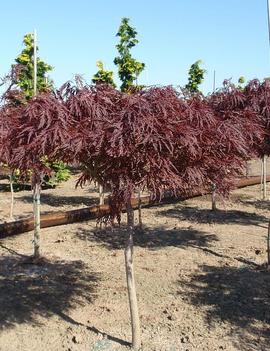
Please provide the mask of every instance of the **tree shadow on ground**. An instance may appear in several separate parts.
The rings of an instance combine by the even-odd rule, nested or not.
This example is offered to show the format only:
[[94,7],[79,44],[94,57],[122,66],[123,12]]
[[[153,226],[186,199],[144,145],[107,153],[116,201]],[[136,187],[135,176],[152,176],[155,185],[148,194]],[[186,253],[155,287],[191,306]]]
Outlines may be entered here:
[[[190,228],[181,228],[183,229],[176,228],[169,230],[165,227],[160,227],[148,228],[144,227],[143,229],[136,229],[134,237],[134,246],[152,249],[159,249],[170,246],[177,247],[195,246],[198,247],[206,247],[210,242],[218,240],[216,235],[197,230]],[[110,249],[122,249],[125,247],[128,233],[125,226],[109,228],[89,230],[81,227],[77,233],[78,237],[83,240],[89,240],[98,242]]]
[[256,208],[257,209],[266,210],[270,210],[270,201],[268,200],[244,200],[242,199],[238,201],[245,206],[251,206]]
[[[98,198],[80,196],[76,196],[76,192],[74,196],[65,196],[57,195],[42,193],[41,196],[41,205],[44,204],[54,207],[59,207],[69,205],[75,205],[90,206],[98,203]],[[27,196],[20,197],[20,200],[27,203],[32,203],[34,198],[30,195],[25,195]]]
[[260,226],[266,228],[265,224],[267,224],[269,220],[266,216],[256,214],[242,211],[234,210],[219,210],[214,211],[207,209],[189,206],[183,206],[179,205],[171,209],[158,212],[158,215],[173,218],[178,219],[182,221],[187,220],[192,222],[203,223],[212,224],[210,223],[227,224],[252,225]]
[[71,262],[42,260],[40,264],[35,265],[27,263],[27,261],[21,257],[16,257],[9,255],[0,258],[0,329],[12,327],[19,323],[32,323],[36,325],[41,325],[40,316],[46,318],[55,314],[61,317],[71,309],[86,302],[90,303],[95,299],[96,293],[96,289],[99,278],[95,273],[89,272],[86,266],[80,261],[75,261]]
[[179,286],[185,288],[178,294],[182,296],[185,295],[187,300],[195,306],[203,306],[206,314],[206,318],[210,327],[214,327],[220,321],[229,323],[233,329],[232,335],[236,337],[230,339],[235,341],[237,349],[246,351],[255,350],[265,350],[269,349],[270,335],[270,293],[269,289],[270,283],[270,276],[269,272],[256,270],[248,268],[203,266],[200,274],[194,274],[188,282],[179,281]]
[[[14,184],[13,185],[13,189],[15,193],[20,192],[18,191],[23,191],[28,190],[26,191],[31,191],[32,188],[30,184],[16,183]],[[8,183],[1,183],[0,186],[0,192],[9,193],[10,193],[10,184]]]

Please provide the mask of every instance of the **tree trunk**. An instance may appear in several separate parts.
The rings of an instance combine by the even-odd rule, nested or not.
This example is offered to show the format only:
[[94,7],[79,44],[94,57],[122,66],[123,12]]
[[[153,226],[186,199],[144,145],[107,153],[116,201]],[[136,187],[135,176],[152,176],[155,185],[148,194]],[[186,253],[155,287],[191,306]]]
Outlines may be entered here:
[[34,222],[34,241],[33,239],[34,245],[34,258],[39,258],[40,256],[40,188],[41,190],[40,182],[35,182],[33,186],[33,202]]
[[103,185],[99,184],[99,203],[100,205],[104,205],[104,190]]
[[141,191],[139,187],[138,194],[138,217],[139,227],[142,228],[142,213],[141,198]]
[[212,186],[212,191],[211,195],[212,201],[212,211],[216,211],[217,210],[216,203],[216,186],[214,183]]
[[134,212],[131,205],[130,200],[127,204],[127,209],[128,237],[125,249],[125,255],[126,275],[128,292],[129,300],[130,311],[132,331],[132,346],[134,350],[139,350],[141,346],[141,336],[139,315],[137,299],[135,282],[133,262],[133,245],[134,223]]
[[270,271],[270,221],[269,219],[268,227],[267,242],[267,267]]
[[249,165],[247,160],[246,162],[246,178],[248,178],[249,174]]
[[10,209],[10,219],[13,220],[14,218],[13,214],[14,202],[14,196],[13,181],[13,172],[9,175],[10,185],[11,198]]
[[263,157],[263,200],[266,200],[267,198],[267,181],[266,183],[267,175],[267,167],[266,165],[267,157],[265,154]]
[[263,161],[263,157],[261,160],[261,175],[260,190],[260,197],[262,200],[263,188],[263,176],[264,170]]

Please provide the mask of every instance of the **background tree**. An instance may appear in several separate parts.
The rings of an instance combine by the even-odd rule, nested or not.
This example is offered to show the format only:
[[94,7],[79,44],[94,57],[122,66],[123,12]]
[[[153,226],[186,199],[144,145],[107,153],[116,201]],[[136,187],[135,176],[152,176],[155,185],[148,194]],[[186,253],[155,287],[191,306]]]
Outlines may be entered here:
[[128,18],[123,18],[120,25],[119,29],[116,35],[119,37],[119,44],[116,45],[117,51],[118,49],[119,56],[115,57],[114,62],[118,67],[118,74],[120,79],[122,83],[120,87],[121,91],[128,91],[133,86],[137,79],[139,75],[143,70],[145,68],[145,64],[138,61],[132,57],[130,51],[135,45],[139,43],[138,39],[136,38],[137,32],[134,28],[130,26]]
[[[116,86],[113,79],[113,71],[105,70],[104,65],[102,61],[97,61],[97,66],[99,70],[97,72],[93,77],[92,80],[92,82],[96,84],[103,83],[108,84],[115,88]],[[102,205],[104,204],[104,188],[102,184],[100,182],[99,185],[99,204]]]
[[[23,41],[24,47],[22,51],[15,60],[16,64],[14,64],[20,67],[19,72],[16,77],[15,83],[21,90],[25,96],[26,99],[30,99],[33,95],[34,68],[33,60],[34,50],[34,38],[32,33],[27,33],[24,37]],[[42,60],[41,58],[37,57],[37,92],[42,92],[53,89],[53,81],[47,77],[47,73],[53,69],[53,67]],[[38,53],[38,46],[37,51]]]
[[97,61],[97,64],[98,70],[94,75],[92,79],[92,82],[96,84],[97,83],[106,83],[112,85],[110,86],[116,87],[116,84],[114,83],[113,76],[113,71],[106,70],[102,61]]
[[195,94],[200,92],[199,87],[203,81],[204,80],[204,76],[206,72],[207,71],[199,66],[203,63],[202,62],[201,60],[197,60],[196,62],[192,64],[189,70],[188,75],[189,73],[188,83],[185,87],[187,91],[188,91],[192,94]]
[[261,187],[262,195],[262,199],[265,200],[267,199],[267,189],[266,185],[267,183],[266,179],[267,173],[266,164],[267,158],[270,154],[270,131],[269,127],[270,123],[270,108],[269,110],[270,102],[270,82],[267,78],[262,82],[255,80],[251,81],[245,86],[244,92],[247,97],[246,103],[250,106],[252,110],[256,113],[262,124],[265,132],[264,138],[261,139],[262,142],[257,142],[255,146],[254,146],[259,156],[262,160],[262,189]]
[[[11,92],[10,96],[14,103],[17,104],[27,101],[33,97],[34,91],[34,37],[32,33],[27,33],[24,37],[23,41],[24,47],[22,51],[15,60],[16,64],[12,67],[18,73],[14,75],[14,83],[20,90]],[[51,91],[54,89],[52,80],[47,75],[48,72],[52,71],[53,67],[45,62],[39,57],[37,57],[37,93],[41,93]],[[47,175],[44,180],[47,185],[54,186],[61,182],[69,179],[70,173],[64,162],[51,162],[47,160],[46,165],[51,168],[54,174],[50,179]],[[38,46],[36,49],[38,54]]]
[[242,85],[245,84],[246,80],[244,76],[240,76],[238,80],[238,85],[239,83],[240,87],[244,86]]
[[[34,214],[35,218],[39,217],[40,190],[42,181],[45,175],[51,176],[52,172],[50,165],[48,166],[46,160],[55,161],[59,162],[61,155],[56,154],[59,145],[65,145],[65,140],[67,140],[66,130],[69,125],[69,114],[62,102],[53,92],[48,92],[37,95],[26,103],[11,107],[3,107],[0,111],[0,120],[8,121],[0,131],[1,135],[0,140],[0,152],[5,161],[9,166],[11,170],[19,169],[21,178],[25,178],[29,179],[29,170],[31,170],[31,177],[33,193],[34,209]],[[40,255],[39,229],[34,231],[34,259],[38,259]],[[40,224],[39,219],[36,223]]]

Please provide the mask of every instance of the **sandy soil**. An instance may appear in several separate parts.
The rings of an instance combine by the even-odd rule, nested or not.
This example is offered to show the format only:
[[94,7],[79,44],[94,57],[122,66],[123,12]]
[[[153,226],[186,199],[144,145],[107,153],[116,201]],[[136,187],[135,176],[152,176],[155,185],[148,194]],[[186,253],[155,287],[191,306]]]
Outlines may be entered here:
[[[210,198],[206,196],[170,205],[163,205],[143,210],[144,229],[136,232],[135,253],[135,267],[142,329],[143,351],[192,351],[239,350],[243,351],[270,350],[270,274],[260,266],[266,261],[266,237],[270,209],[268,201],[259,201],[259,185],[232,192],[230,200],[218,204],[219,209],[215,214],[210,209]],[[128,303],[126,288],[123,250],[125,239],[125,228],[98,229],[93,221],[57,227],[42,230],[42,253],[45,258],[39,265],[29,264],[26,259],[32,252],[32,232],[0,240],[0,351],[20,351],[67,350],[77,351],[128,350],[131,337]],[[74,191],[73,180],[54,190],[45,190],[42,196],[43,211],[74,208],[91,204],[96,195],[92,187]],[[32,208],[30,191],[16,192],[15,217],[30,215]],[[1,192],[0,197],[0,217],[3,222],[8,216],[9,194]]]

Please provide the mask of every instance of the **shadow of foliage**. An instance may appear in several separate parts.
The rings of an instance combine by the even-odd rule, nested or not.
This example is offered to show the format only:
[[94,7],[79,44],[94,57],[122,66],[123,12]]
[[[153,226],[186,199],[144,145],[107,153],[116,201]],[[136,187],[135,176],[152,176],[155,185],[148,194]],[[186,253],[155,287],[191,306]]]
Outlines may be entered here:
[[[98,203],[98,198],[94,198],[83,196],[76,196],[76,192],[73,196],[66,196],[41,193],[41,204],[45,204],[53,207],[57,207],[69,205],[75,205],[90,206]],[[31,195],[27,195],[20,198],[20,200],[24,202],[31,203],[33,202],[33,199]]]
[[241,199],[239,202],[244,205],[247,206],[251,206],[257,208],[255,209],[270,210],[270,201],[268,200],[245,200]]
[[265,216],[247,212],[235,210],[221,210],[219,209],[215,211],[210,210],[196,207],[183,206],[179,205],[171,209],[158,212],[158,215],[169,217],[181,220],[186,220],[199,223],[207,223],[230,224],[249,225],[253,225],[265,227],[263,224],[268,223],[269,219]]
[[[216,241],[217,239],[216,235],[207,233],[189,228],[185,228],[181,229],[177,228],[170,230],[164,227],[156,227],[154,228],[150,228],[136,229],[134,237],[134,246],[137,246],[152,249],[158,249],[171,246],[175,247],[196,246],[207,246],[212,241]],[[111,249],[123,249],[125,246],[127,238],[127,229],[123,226],[120,227],[108,228],[92,230],[86,230],[83,228],[79,229],[77,236],[83,240],[92,240],[102,244]]]
[[20,257],[9,256],[5,256],[0,259],[0,329],[14,326],[19,323],[31,323],[41,325],[37,318],[41,316],[47,318],[55,314],[63,318],[64,313],[78,305],[87,302],[91,303],[95,297],[96,286],[99,278],[96,274],[89,272],[81,261],[66,262],[62,261],[49,261],[44,259],[40,264],[32,265]]
[[189,282],[178,281],[181,287],[185,284],[184,291],[179,292],[179,296],[185,294],[188,301],[197,306],[206,306],[206,319],[210,326],[219,321],[228,322],[235,327],[236,343],[239,342],[236,349],[248,351],[255,349],[250,345],[254,345],[256,350],[265,350],[269,349],[270,331],[270,293],[269,289],[270,283],[270,273],[249,268],[224,267],[202,266],[202,272],[198,274],[194,274]]

